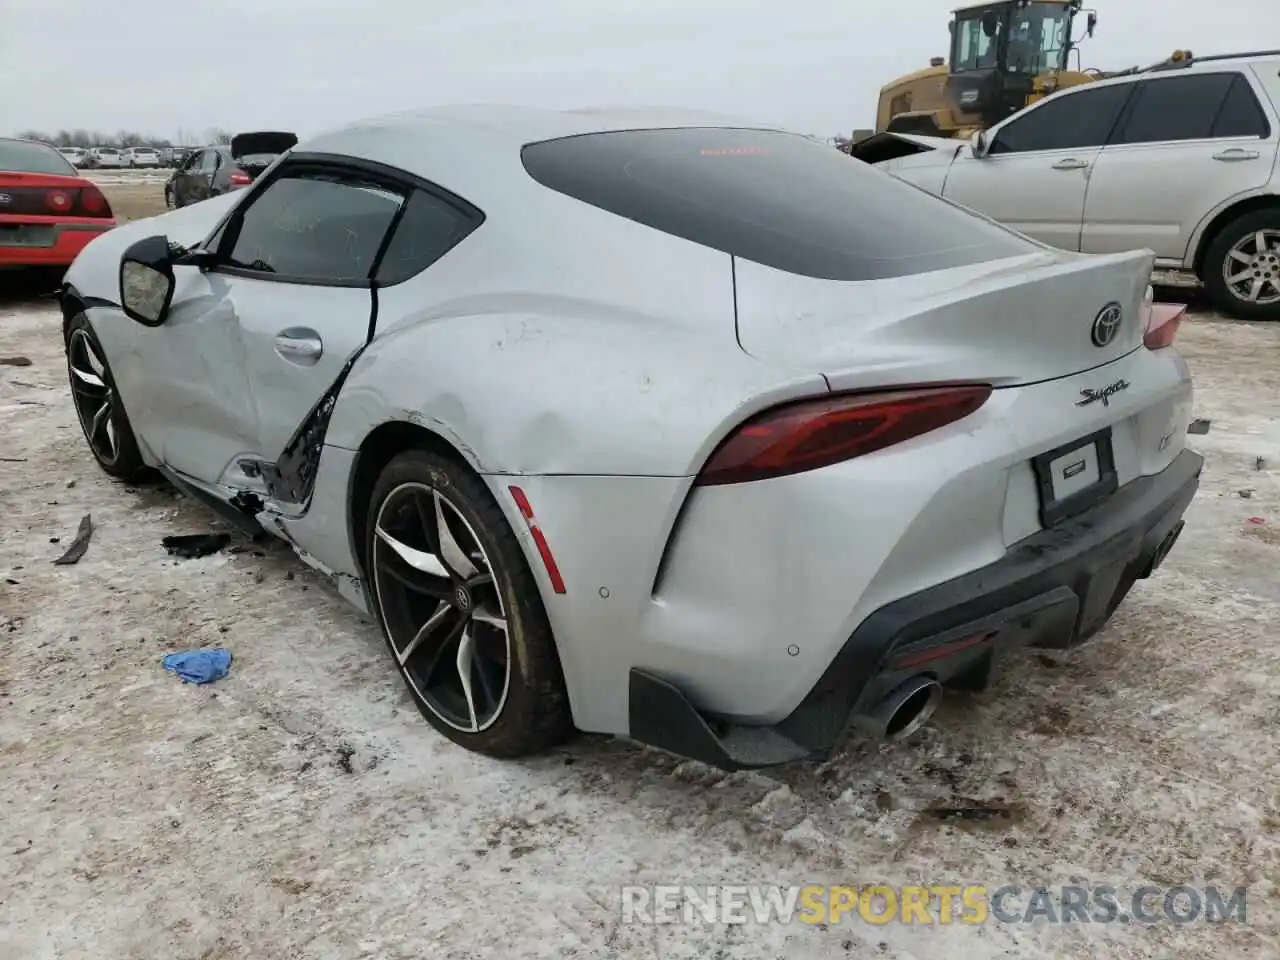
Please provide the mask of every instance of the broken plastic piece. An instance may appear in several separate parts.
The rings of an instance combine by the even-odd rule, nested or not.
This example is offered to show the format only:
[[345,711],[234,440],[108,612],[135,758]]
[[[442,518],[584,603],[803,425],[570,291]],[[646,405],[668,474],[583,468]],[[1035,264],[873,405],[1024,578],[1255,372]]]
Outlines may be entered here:
[[1192,434],[1207,434],[1210,429],[1211,421],[1207,419],[1196,419],[1189,425],[1187,433]]
[[213,534],[179,535],[164,537],[162,543],[168,553],[184,559],[193,559],[208,556],[223,550],[230,544],[231,538],[228,533]]
[[76,563],[84,556],[92,536],[93,530],[91,515],[87,514],[80,521],[76,537],[61,557],[52,562],[56,565],[71,565]]
[[166,655],[161,661],[164,669],[178,676],[184,683],[205,684],[215,682],[228,674],[232,659],[232,653],[224,648],[193,650]]

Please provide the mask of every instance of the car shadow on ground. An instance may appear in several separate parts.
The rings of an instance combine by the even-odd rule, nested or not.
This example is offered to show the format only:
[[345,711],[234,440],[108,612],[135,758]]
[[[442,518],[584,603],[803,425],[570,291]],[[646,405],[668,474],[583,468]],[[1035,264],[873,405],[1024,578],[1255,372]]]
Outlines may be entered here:
[[14,308],[40,305],[53,302],[62,278],[62,271],[46,271],[32,272],[22,270],[18,271],[0,271],[0,308]]

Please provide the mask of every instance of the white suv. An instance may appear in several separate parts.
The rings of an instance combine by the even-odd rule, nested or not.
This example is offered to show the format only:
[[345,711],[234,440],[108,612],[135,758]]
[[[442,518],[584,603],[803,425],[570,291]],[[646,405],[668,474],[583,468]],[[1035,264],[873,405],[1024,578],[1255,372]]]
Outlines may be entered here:
[[966,142],[882,134],[854,146],[852,153],[873,162],[889,136],[908,141],[922,152],[881,161],[878,165],[903,179],[984,214],[1050,246],[1099,254],[1147,247],[1157,255],[1157,268],[1194,273],[1221,310],[1243,319],[1280,320],[1280,169],[1277,164],[1280,123],[1280,51],[1185,60],[1065,89],[1038,102]]

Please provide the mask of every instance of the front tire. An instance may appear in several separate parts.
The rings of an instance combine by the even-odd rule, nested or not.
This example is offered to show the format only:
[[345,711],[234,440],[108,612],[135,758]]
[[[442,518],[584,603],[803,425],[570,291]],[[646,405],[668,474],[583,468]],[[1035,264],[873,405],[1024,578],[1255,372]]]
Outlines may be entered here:
[[564,740],[573,730],[566,690],[554,640],[535,579],[515,536],[484,481],[459,462],[424,450],[408,450],[396,456],[383,470],[373,490],[365,533],[366,573],[374,611],[392,655],[420,712],[437,730],[459,745],[492,757],[513,758],[542,752]]
[[1226,225],[1213,240],[1206,252],[1201,272],[1205,290],[1218,308],[1229,315],[1243,320],[1272,321],[1280,320],[1280,208],[1268,208],[1244,214]]
[[129,419],[117,391],[103,350],[84,313],[78,313],[72,318],[67,330],[66,351],[69,380],[74,408],[90,450],[98,464],[108,475],[123,481],[140,481],[148,478],[151,472],[142,459]]

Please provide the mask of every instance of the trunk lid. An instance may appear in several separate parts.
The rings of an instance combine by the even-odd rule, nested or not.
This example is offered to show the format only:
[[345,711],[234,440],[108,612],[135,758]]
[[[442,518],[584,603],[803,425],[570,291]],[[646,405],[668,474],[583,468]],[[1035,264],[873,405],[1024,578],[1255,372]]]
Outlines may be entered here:
[[236,161],[256,155],[279,155],[294,147],[299,140],[294,133],[271,131],[245,133],[234,136],[230,143],[230,149],[233,157]]
[[854,158],[873,165],[889,160],[936,150],[948,150],[953,153],[966,142],[951,138],[940,138],[921,135],[883,132],[853,143],[848,153]]
[[[1155,257],[1145,250],[1104,256],[1048,250],[983,264],[883,280],[846,282],[807,278],[739,259],[735,263],[739,340],[743,350],[759,359],[825,375],[834,391],[926,382],[981,381],[998,387],[1040,382],[1073,375],[1108,363],[1140,347],[1146,322],[1145,296]],[[1111,305],[1119,305],[1121,318],[1117,328],[1094,340],[1095,323]]]

